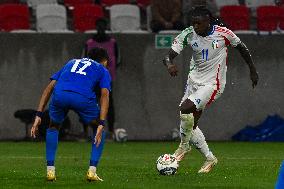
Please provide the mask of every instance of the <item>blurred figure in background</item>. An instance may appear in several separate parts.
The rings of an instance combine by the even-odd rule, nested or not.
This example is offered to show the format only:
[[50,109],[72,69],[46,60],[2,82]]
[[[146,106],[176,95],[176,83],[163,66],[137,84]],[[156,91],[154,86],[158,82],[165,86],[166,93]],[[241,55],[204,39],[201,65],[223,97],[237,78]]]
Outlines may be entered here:
[[158,32],[161,30],[182,30],[184,29],[184,25],[182,21],[182,13],[181,15],[182,9],[182,5],[181,0],[152,0],[152,7],[151,5],[152,15],[151,28],[153,32]]
[[241,5],[246,5],[246,0],[238,0],[240,6]]
[[284,7],[284,0],[275,0],[275,2],[276,6],[283,7]]
[[[112,82],[115,80],[116,76],[116,70],[119,60],[119,51],[117,43],[115,39],[106,33],[107,28],[108,24],[107,20],[103,18],[97,20],[96,24],[96,28],[97,32],[93,37],[87,40],[84,51],[85,51],[85,55],[92,49],[98,47],[102,48],[106,50],[107,50],[109,57],[109,62],[107,66],[107,68],[111,74]],[[109,111],[107,119],[109,133],[108,137],[112,136],[114,129],[115,115],[113,103],[112,92],[110,92],[109,101]],[[84,125],[84,131],[86,137],[88,133],[87,127],[87,125]],[[100,91],[99,88],[96,92],[97,96],[100,97]]]

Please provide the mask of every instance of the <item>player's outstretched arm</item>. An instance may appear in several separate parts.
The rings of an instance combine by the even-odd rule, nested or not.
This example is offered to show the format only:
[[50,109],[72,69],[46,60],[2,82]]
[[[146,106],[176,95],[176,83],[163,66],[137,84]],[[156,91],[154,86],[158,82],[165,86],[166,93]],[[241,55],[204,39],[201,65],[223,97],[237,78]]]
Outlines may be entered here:
[[104,125],[104,121],[105,121],[107,116],[109,105],[109,90],[105,88],[102,88],[101,91],[100,104],[101,108],[100,113],[100,118],[99,125],[97,129],[97,132],[95,137],[94,142],[96,144],[97,148],[101,142],[103,129]]
[[246,45],[242,42],[235,47],[240,53],[243,58],[247,64],[250,70],[250,77],[252,82],[252,86],[253,88],[257,85],[259,77],[258,78],[258,74],[255,67],[249,50]]
[[31,129],[31,137],[35,138],[36,136],[37,130],[38,132],[38,127],[41,123],[42,112],[43,112],[46,106],[47,102],[48,102],[52,92],[53,92],[54,87],[56,82],[56,80],[52,80],[47,86],[43,92],[42,96],[41,97],[38,107],[36,116],[35,120]]
[[163,60],[163,64],[167,67],[169,74],[173,77],[177,76],[178,70],[177,71],[177,66],[173,63],[173,59],[179,54],[177,53],[172,49],[170,49],[170,50],[166,56],[165,56]]

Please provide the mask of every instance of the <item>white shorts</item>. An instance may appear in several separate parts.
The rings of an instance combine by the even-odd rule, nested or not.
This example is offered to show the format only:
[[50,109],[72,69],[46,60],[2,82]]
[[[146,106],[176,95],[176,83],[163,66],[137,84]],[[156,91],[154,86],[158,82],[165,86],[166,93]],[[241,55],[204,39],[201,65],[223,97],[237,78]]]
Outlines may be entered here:
[[195,83],[192,79],[188,78],[188,79],[184,95],[180,104],[181,105],[187,99],[191,100],[195,105],[198,111],[199,110],[204,110],[206,106],[210,104],[214,101],[221,96],[222,92],[217,85],[213,84],[203,84]]

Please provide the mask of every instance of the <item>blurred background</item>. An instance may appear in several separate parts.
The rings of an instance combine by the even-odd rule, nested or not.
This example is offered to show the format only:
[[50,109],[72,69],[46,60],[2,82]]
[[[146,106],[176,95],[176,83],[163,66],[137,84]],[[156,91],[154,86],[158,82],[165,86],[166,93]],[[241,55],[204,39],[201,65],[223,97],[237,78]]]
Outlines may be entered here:
[[[69,59],[83,57],[87,50],[95,46],[101,46],[108,49],[111,56],[111,62],[109,67],[113,80],[113,84],[111,112],[108,118],[108,128],[109,138],[112,139],[113,134],[118,138],[118,131],[129,140],[175,140],[178,136],[178,106],[182,96],[188,72],[191,53],[190,47],[175,59],[179,69],[179,76],[171,79],[162,63],[162,59],[169,49],[173,39],[180,31],[189,26],[190,20],[188,15],[193,7],[204,6],[211,10],[213,15],[223,21],[229,29],[233,30],[249,48],[253,57],[260,78],[258,86],[253,90],[249,76],[249,70],[237,51],[229,48],[229,59],[226,88],[222,96],[206,110],[199,124],[208,140],[226,141],[231,140],[256,141],[284,141],[284,102],[283,98],[284,90],[284,31],[284,2],[279,0],[172,0],[26,0],[0,0],[0,104],[0,140],[18,140],[29,139],[28,134],[41,93],[49,81],[49,77],[66,63]],[[89,137],[91,133],[86,125],[82,125],[76,114],[70,111],[62,127],[61,138],[68,140],[83,140]],[[41,134],[44,139],[46,125],[48,125],[48,113],[43,124]]]

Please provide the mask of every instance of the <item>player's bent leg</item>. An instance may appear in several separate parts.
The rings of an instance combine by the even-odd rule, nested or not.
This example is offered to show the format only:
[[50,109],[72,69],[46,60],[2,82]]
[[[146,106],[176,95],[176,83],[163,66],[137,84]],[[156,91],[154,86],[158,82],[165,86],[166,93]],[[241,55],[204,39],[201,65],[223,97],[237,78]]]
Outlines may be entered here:
[[86,101],[89,103],[84,103],[84,106],[74,110],[79,114],[79,115],[82,122],[89,125],[93,128],[93,134],[92,147],[90,161],[89,168],[87,172],[86,179],[89,181],[103,181],[97,174],[97,166],[101,157],[105,140],[105,133],[103,130],[102,134],[101,141],[98,147],[94,143],[94,139],[96,135],[97,131],[98,123],[96,119],[97,119],[100,113],[100,111],[97,103],[95,99],[94,98],[91,102],[90,99],[83,99],[82,97],[82,101],[88,100]]
[[55,124],[51,121],[50,127],[47,129],[46,138],[46,153],[47,171],[47,176],[46,174],[47,181],[54,181],[56,180],[55,167],[54,162],[58,144],[58,139],[59,129],[58,131],[59,125]]
[[59,94],[53,93],[53,94],[49,107],[50,124],[48,130],[47,128],[46,137],[46,151],[47,171],[47,179],[48,181],[52,181],[56,180],[55,171],[55,167],[54,163],[58,144],[58,138],[60,125],[64,120],[65,117],[67,113],[66,109],[68,105],[66,105],[69,101],[70,100],[63,95],[64,94]]
[[217,164],[218,160],[217,159],[210,150],[203,134],[201,130],[197,127],[196,128],[192,130],[192,136],[190,139],[190,143],[204,156],[205,160],[204,164],[203,165],[198,172],[199,173],[207,173],[211,171],[213,167]]
[[187,99],[180,105],[180,121],[181,119],[180,126],[180,133],[181,141],[178,148],[177,149],[174,154],[174,155],[178,161],[180,161],[184,158],[185,154],[189,152],[191,149],[191,148],[189,144],[189,140],[191,137],[191,132],[193,128],[194,124],[194,117],[192,112],[196,109],[194,103]]
[[[100,144],[97,148],[95,143],[94,145],[94,139],[92,142],[92,149],[91,153],[90,164],[89,168],[87,172],[87,176],[86,177],[88,181],[103,181],[97,174],[97,166],[101,157],[104,145],[105,139],[105,131],[103,131],[102,135],[102,139]],[[94,129],[94,137],[96,134],[96,129]],[[97,128],[97,126],[94,126],[94,128]]]

